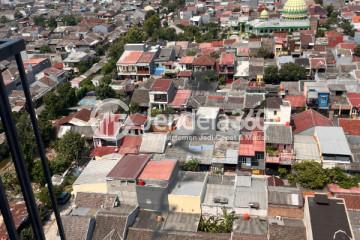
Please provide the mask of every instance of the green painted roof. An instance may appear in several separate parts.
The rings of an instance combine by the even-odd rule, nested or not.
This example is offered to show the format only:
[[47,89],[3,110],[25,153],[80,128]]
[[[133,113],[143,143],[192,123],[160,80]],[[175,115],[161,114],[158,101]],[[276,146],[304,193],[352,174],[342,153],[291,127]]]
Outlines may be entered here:
[[302,19],[307,17],[308,13],[308,11],[306,3],[305,4],[304,0],[288,0],[285,4],[283,10],[282,15],[284,19]]

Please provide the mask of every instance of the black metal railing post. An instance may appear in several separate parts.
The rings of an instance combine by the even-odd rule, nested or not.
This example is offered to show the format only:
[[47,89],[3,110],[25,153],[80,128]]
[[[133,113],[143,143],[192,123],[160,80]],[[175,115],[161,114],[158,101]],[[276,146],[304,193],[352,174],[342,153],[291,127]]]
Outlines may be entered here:
[[0,178],[0,203],[1,213],[7,230],[8,236],[10,239],[11,240],[17,240],[18,238],[17,230],[15,226],[11,212],[4,188],[2,180]]
[[26,99],[27,109],[28,113],[29,113],[33,128],[37,145],[38,145],[39,154],[43,169],[45,178],[47,184],[52,206],[56,220],[59,234],[62,240],[65,240],[65,236],[60,214],[58,210],[57,201],[55,195],[51,178],[51,175],[47,159],[45,153],[45,149],[39,129],[35,112],[33,105],[31,94],[29,89],[29,85],[27,81],[22,59],[20,53],[15,55],[15,57],[23,89],[24,94]]
[[3,123],[7,141],[11,154],[22,192],[26,205],[29,216],[32,226],[34,235],[37,240],[45,240],[44,232],[43,231],[42,226],[34,196],[32,190],[30,179],[28,175],[18,139],[16,129],[14,122],[12,118],[12,113],[7,93],[3,79],[1,76],[0,81],[0,116]]

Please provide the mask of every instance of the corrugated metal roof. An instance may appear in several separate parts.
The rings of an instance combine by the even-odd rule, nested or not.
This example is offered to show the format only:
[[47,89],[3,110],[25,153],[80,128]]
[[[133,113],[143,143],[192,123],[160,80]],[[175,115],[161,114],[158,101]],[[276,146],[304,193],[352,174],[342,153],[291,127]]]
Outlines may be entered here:
[[148,161],[149,161],[151,156],[149,155],[144,154],[138,155],[129,155],[131,154],[124,156],[113,168],[108,174],[106,177],[112,179],[135,179],[138,177]]
[[319,127],[315,127],[315,135],[318,141],[320,149],[321,154],[342,155],[352,155],[350,148],[343,130],[341,127],[331,127],[317,126]]

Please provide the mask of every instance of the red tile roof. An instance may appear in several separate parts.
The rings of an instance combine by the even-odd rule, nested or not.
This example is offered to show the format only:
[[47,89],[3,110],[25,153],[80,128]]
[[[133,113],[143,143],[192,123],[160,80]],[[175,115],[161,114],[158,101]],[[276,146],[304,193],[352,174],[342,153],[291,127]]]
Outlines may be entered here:
[[103,136],[107,136],[111,137],[114,136],[119,133],[120,127],[121,126],[119,121],[120,117],[120,115],[118,114],[106,114],[100,123],[100,124],[95,133],[98,137]]
[[184,56],[180,59],[179,64],[192,64],[195,58],[195,56]]
[[[10,203],[9,205],[10,209],[13,219],[16,230],[17,229],[25,222],[28,217],[28,214],[25,202],[19,202],[17,203]],[[6,227],[4,221],[1,221],[0,226],[0,239],[2,240],[9,239],[8,236]]]
[[339,126],[342,127],[345,133],[345,134],[349,135],[353,135],[360,136],[360,119],[347,119],[341,118],[337,121],[339,121]]
[[92,150],[90,154],[91,157],[101,157],[109,154],[116,153],[117,153],[117,147],[110,146],[106,146],[104,147],[97,147]]
[[200,57],[196,57],[193,62],[193,65],[202,66],[211,66],[215,65],[216,60],[213,58],[209,56],[198,56]]
[[357,195],[351,194],[336,194],[336,197],[339,198],[343,198],[345,202],[346,206],[347,209],[356,210],[360,210],[360,194],[355,194]]
[[263,131],[254,131],[241,135],[240,139],[239,150],[238,152],[239,156],[255,156],[256,151],[257,152],[264,152],[265,150],[264,135]]
[[294,134],[296,134],[316,126],[333,126],[333,125],[332,121],[316,111],[311,109],[310,109],[297,114],[296,114],[292,117],[294,124]]
[[177,77],[191,77],[193,74],[194,73],[190,70],[186,70],[184,71],[180,71],[177,75]]
[[125,126],[127,127],[131,127],[135,126],[136,127],[144,125],[147,120],[147,116],[142,114],[137,113],[135,114],[129,115],[124,123]]
[[55,121],[55,125],[58,126],[68,123],[73,119],[75,118],[76,119],[83,120],[81,121],[88,122],[90,119],[91,115],[91,111],[87,109],[82,109],[77,112],[70,114],[69,115],[64,117],[60,119]]
[[360,187],[355,187],[348,189],[341,188],[341,187],[336,184],[328,184],[327,187],[329,192],[333,193],[334,194],[360,194]]
[[274,176],[269,176],[267,180],[268,186],[284,186],[284,184],[283,180],[278,177]]
[[347,96],[349,101],[352,106],[356,108],[360,108],[360,93],[347,93]]
[[172,80],[166,79],[156,79],[152,85],[150,89],[150,91],[156,91],[167,92],[169,90],[172,83]]
[[129,154],[129,155],[124,156],[115,166],[109,173],[106,178],[117,179],[137,179],[137,178],[140,174],[147,163],[149,161],[151,156],[146,154],[136,155]]
[[221,52],[220,61],[220,65],[234,65],[235,63],[235,54],[233,53],[229,53],[223,52],[222,54]]
[[295,108],[299,108],[304,107],[306,103],[306,99],[305,96],[301,95],[294,96],[288,95],[289,96],[285,96],[285,100],[290,102],[291,107]]
[[224,45],[223,41],[214,41],[211,43],[212,47],[222,47]]
[[121,154],[137,154],[139,153],[139,149],[142,141],[142,137],[141,136],[137,136],[127,135],[128,136],[124,136],[124,137],[118,151]]
[[176,165],[176,160],[162,160],[158,161],[149,161],[138,178],[144,180],[152,179],[155,180],[170,180],[171,177]]
[[176,94],[173,100],[170,104],[173,107],[178,108],[184,106],[187,102],[189,98],[191,95],[191,90],[177,90]]
[[48,58],[29,58],[31,59],[24,60],[24,65],[35,65],[39,64],[47,59]]
[[151,63],[151,62],[155,55],[155,53],[149,52],[144,52],[140,57],[137,62],[138,63]]
[[339,46],[339,48],[345,49],[349,49],[352,50],[356,48],[357,44],[355,43],[340,43]]
[[310,65],[311,69],[315,69],[324,68],[326,67],[326,58],[310,58],[309,61],[310,61]]
[[142,55],[144,53],[141,51],[125,51],[118,61],[117,64],[136,64]]

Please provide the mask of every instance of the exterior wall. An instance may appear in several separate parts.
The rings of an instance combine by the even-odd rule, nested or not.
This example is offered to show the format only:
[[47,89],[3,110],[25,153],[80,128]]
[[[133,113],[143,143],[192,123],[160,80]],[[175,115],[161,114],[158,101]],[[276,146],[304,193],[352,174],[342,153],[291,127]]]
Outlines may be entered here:
[[109,180],[108,179],[107,184],[108,193],[117,194],[121,203],[132,205],[136,205],[137,203],[136,185],[135,180],[132,184],[132,182],[125,182],[127,181],[122,182],[121,180]]
[[169,209],[170,211],[188,213],[196,213],[200,214],[201,212],[201,197],[199,196],[190,196],[176,195],[170,194],[169,196],[168,194]]
[[268,208],[268,216],[274,217],[279,216],[298,219],[303,219],[304,215],[304,212],[302,208],[290,207],[278,206],[274,205],[270,205]]
[[202,204],[202,213],[203,215],[207,215],[218,216],[223,214],[223,210],[224,208],[228,211],[226,212],[230,212],[234,209],[231,207],[224,206],[218,205],[210,205]]
[[318,101],[317,99],[318,107],[320,108],[327,109],[329,105],[329,93],[319,93],[318,96]]
[[142,186],[136,185],[137,200],[140,208],[148,210],[159,211],[168,211],[169,209],[168,196],[168,188],[146,186]]
[[73,185],[73,192],[75,195],[79,192],[83,192],[98,193],[107,193],[107,187],[106,183],[97,183],[95,184],[89,184]]
[[267,215],[267,210],[265,209],[260,209],[256,210],[258,209],[244,208],[234,208],[235,213],[240,215],[247,214],[257,216],[266,217]]
[[304,212],[304,224],[306,228],[306,230],[307,240],[313,240],[312,229],[310,218],[310,215],[308,203],[308,199],[306,197],[305,201]]

